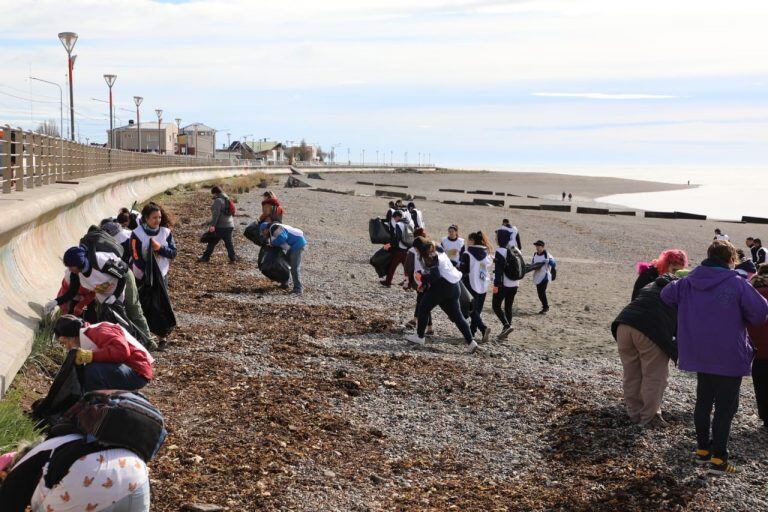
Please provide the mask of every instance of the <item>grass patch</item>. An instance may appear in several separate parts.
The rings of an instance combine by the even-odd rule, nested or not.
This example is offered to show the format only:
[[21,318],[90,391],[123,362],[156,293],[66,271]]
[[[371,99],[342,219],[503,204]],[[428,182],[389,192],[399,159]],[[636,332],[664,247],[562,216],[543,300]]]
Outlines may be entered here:
[[14,450],[22,441],[32,441],[41,434],[36,427],[34,421],[24,413],[20,403],[22,391],[18,389],[12,389],[0,403],[0,453],[3,453]]

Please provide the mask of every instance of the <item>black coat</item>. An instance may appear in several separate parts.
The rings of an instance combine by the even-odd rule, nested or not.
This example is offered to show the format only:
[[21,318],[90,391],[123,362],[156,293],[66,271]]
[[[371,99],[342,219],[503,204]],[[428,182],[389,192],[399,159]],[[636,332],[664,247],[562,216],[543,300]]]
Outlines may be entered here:
[[616,339],[618,326],[622,324],[635,328],[648,337],[674,361],[677,362],[677,344],[675,340],[677,324],[677,312],[662,302],[660,295],[662,288],[676,279],[672,274],[665,274],[641,289],[634,300],[621,311],[611,326],[612,334]]
[[633,291],[631,297],[632,301],[636,298],[641,289],[650,283],[655,281],[659,277],[659,273],[655,266],[651,266],[639,274],[633,287]]

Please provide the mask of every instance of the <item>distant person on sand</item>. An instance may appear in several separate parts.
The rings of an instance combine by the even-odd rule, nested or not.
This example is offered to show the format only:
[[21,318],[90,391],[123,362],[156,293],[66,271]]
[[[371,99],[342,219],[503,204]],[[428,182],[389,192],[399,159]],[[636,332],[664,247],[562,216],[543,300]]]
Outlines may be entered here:
[[755,256],[753,260],[756,266],[764,264],[768,259],[768,251],[762,245],[761,239],[755,237],[753,247],[755,248],[754,251]]
[[490,328],[486,326],[482,319],[482,312],[487,294],[491,284],[491,276],[493,260],[490,256],[491,245],[485,234],[480,230],[469,235],[467,249],[460,257],[459,269],[462,273],[464,284],[474,299],[474,305],[471,315],[470,327],[473,337],[479,330],[482,335],[482,343],[488,342],[491,332]]
[[[752,376],[759,418],[763,421],[764,428],[768,430],[768,322],[758,326],[749,326],[748,330],[752,343],[756,349],[755,354],[755,358],[752,363]],[[757,274],[752,277],[751,283],[760,294],[766,299],[768,299],[768,265],[763,264],[758,270]]]
[[562,201],[565,201],[566,197],[566,192],[562,192]]
[[568,193],[568,200],[571,201],[572,201],[572,193]]
[[457,270],[445,253],[438,250],[433,242],[428,242],[420,251],[420,256],[424,270],[420,277],[424,294],[419,310],[418,324],[416,333],[409,334],[406,338],[408,342],[423,346],[425,342],[424,337],[430,313],[434,308],[439,306],[448,316],[461,332],[467,344],[469,353],[474,352],[478,346],[472,336],[470,327],[462,313],[460,303],[461,292],[459,283],[462,278],[461,272]]
[[737,250],[738,262],[736,266],[735,265],[735,270],[741,274],[744,278],[749,278],[757,272],[757,268],[753,261],[747,258],[743,250],[739,249]]
[[414,228],[425,228],[425,225],[423,217],[423,212],[417,208],[413,202],[408,202],[407,209],[410,214],[413,224]]
[[443,238],[440,244],[450,261],[456,266],[459,264],[461,254],[464,250],[464,246],[465,242],[464,239],[459,237],[459,226],[453,223],[448,229],[448,236]]
[[235,263],[236,259],[236,255],[232,239],[234,228],[234,215],[231,213],[229,197],[224,193],[220,187],[215,186],[210,189],[213,199],[211,207],[211,217],[209,224],[208,231],[215,234],[216,238],[209,242],[202,256],[198,258],[197,262],[208,262],[216,246],[220,240],[224,241],[230,263]]
[[621,311],[611,326],[612,333],[617,342],[619,355],[623,366],[623,388],[625,405],[631,421],[643,426],[653,423],[665,424],[661,412],[662,398],[667,385],[670,359],[677,362],[677,346],[674,339],[677,331],[677,314],[675,310],[664,303],[660,297],[661,290],[671,282],[677,279],[673,274],[664,274],[641,290],[635,299]]
[[751,258],[753,262],[756,261],[757,257],[756,252],[757,252],[757,248],[754,243],[754,238],[752,237],[747,237],[745,243],[747,247],[750,251]]
[[508,240],[505,241],[504,246],[505,248],[508,244],[515,245],[518,249],[522,248],[521,238],[520,237],[518,228],[516,226],[512,225],[509,219],[502,219],[502,225],[499,231],[504,231],[508,233]]
[[659,256],[650,263],[644,262],[639,262],[636,266],[638,275],[634,284],[631,299],[634,300],[642,288],[653,282],[660,276],[667,273],[674,273],[687,267],[688,263],[688,259],[687,255],[684,251],[677,249],[670,249],[662,252]]
[[729,241],[729,236],[726,234],[722,233],[721,229],[718,228],[714,230],[714,236],[713,240],[716,240]]
[[534,243],[536,250],[532,258],[531,265],[539,267],[534,271],[533,278],[533,282],[537,289],[537,293],[542,306],[539,314],[544,315],[549,311],[549,305],[546,291],[549,283],[556,279],[556,260],[548,252],[545,247],[545,241],[539,240]]
[[[678,327],[677,336],[680,370],[697,373],[696,403],[694,417],[697,440],[696,462],[707,466],[710,474],[732,474],[737,470],[729,463],[727,445],[732,421],[738,409],[742,377],[750,375],[753,353],[745,325],[761,325],[768,321],[768,302],[745,280],[732,270],[736,261],[736,248],[728,241],[714,241],[707,250],[707,258],[685,278],[670,283],[661,292],[661,300],[678,311]],[[710,417],[714,405],[714,418]]]

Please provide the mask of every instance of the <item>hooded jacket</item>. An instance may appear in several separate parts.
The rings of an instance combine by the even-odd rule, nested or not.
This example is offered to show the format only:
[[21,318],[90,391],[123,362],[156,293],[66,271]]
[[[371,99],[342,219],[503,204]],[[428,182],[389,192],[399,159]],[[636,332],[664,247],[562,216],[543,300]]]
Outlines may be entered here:
[[658,271],[654,265],[650,265],[639,273],[634,285],[632,294],[630,299],[634,300],[642,289],[649,284],[653,282],[660,276]]
[[670,283],[661,292],[661,298],[668,305],[678,311],[678,338],[679,366],[681,370],[725,376],[746,376],[750,374],[753,352],[745,326],[764,324],[768,318],[768,302],[745,280],[734,271],[711,259],[707,259],[685,278]]
[[640,290],[635,299],[622,310],[612,324],[611,329],[614,339],[616,339],[618,326],[623,324],[634,328],[640,331],[659,347],[669,358],[676,362],[678,358],[678,351],[675,337],[677,330],[677,312],[662,301],[660,295],[663,288],[678,278],[670,274],[665,274]]
[[465,252],[461,253],[458,269],[462,272],[462,280],[466,287],[476,293],[485,293],[488,291],[478,290],[472,284],[470,276],[471,268],[471,263],[470,258],[472,257],[480,263],[485,265],[485,269],[480,268],[481,275],[477,277],[481,280],[490,279],[490,274],[493,261],[489,256],[488,250],[485,246],[475,245],[467,247]]
[[[755,359],[768,360],[768,323],[763,323],[762,325],[756,326],[748,326],[748,332],[755,350]],[[756,290],[766,299],[768,299],[768,279],[762,279],[761,275],[760,278],[752,282]]]
[[229,198],[225,193],[215,194],[211,209],[211,219],[209,226],[222,229],[230,228],[234,228],[234,220],[233,216],[226,213],[229,201]]

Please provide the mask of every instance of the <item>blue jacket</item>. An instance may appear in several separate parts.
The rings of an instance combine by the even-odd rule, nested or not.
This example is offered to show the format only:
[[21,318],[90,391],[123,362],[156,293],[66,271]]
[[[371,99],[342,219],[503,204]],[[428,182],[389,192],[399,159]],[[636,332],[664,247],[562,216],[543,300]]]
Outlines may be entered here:
[[299,230],[290,226],[281,224],[277,224],[280,228],[277,233],[277,235],[271,238],[270,245],[283,248],[288,253],[290,253],[303,248],[307,245],[307,240]]

